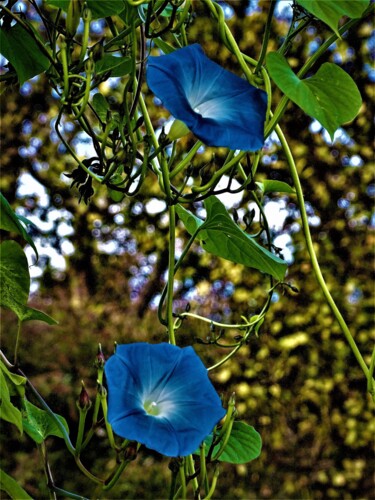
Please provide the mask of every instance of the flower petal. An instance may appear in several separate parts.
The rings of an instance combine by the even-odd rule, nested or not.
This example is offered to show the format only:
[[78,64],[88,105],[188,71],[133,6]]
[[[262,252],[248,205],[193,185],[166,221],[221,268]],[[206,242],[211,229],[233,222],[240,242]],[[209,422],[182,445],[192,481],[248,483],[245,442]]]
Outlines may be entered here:
[[[216,424],[225,414],[221,402],[208,377],[207,371],[200,359],[191,347],[183,348],[164,343],[153,345],[144,343],[117,346],[116,354],[107,361],[105,368],[109,394],[108,409],[108,419],[115,433],[125,438],[137,441],[167,456],[185,456],[193,452],[211,431]],[[150,398],[155,399],[160,412],[156,415],[147,414],[143,403]]]
[[206,144],[210,146],[220,146],[243,150],[254,151],[261,148],[264,142],[264,124],[267,105],[267,96],[265,92],[252,86],[245,80],[226,70],[206,57],[200,45],[194,44],[166,55],[158,57],[150,57],[147,69],[147,81],[150,88],[174,117],[184,122],[194,134]]

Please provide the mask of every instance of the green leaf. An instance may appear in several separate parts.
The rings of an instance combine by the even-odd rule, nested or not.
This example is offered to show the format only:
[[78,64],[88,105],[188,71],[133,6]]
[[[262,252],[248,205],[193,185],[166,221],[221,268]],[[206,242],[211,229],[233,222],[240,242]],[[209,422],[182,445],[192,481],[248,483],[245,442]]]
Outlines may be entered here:
[[317,119],[328,132],[332,139],[337,128],[343,124],[353,120],[358,113],[362,103],[361,95],[354,81],[343,69],[332,63],[324,63],[312,77],[301,80],[297,77],[289,66],[285,58],[280,53],[272,52],[267,55],[267,67],[272,78],[276,84],[285,95],[294,102],[307,114]]
[[59,321],[57,321],[45,313],[39,310],[27,306],[23,306],[25,307],[22,307],[22,317],[20,318],[23,322],[33,320],[37,320],[42,321],[50,325],[57,325]]
[[[49,436],[55,436],[63,438],[63,436],[54,417],[44,410],[37,407],[25,399],[25,409],[23,417],[23,427],[25,431],[36,443],[40,444]],[[69,429],[66,421],[61,415],[54,414],[64,426],[69,434]]]
[[109,72],[111,77],[119,77],[131,73],[133,66],[133,62],[131,58],[127,57],[118,57],[110,55],[105,55],[95,63],[95,71],[97,75]]
[[[124,10],[125,6],[125,0],[86,0],[88,8],[90,8],[92,15],[92,19],[104,18],[113,15],[118,14]],[[46,0],[46,4],[56,8],[60,8],[66,12],[67,12],[70,0]]]
[[15,68],[19,80],[20,86],[29,79],[43,72],[49,68],[50,64],[49,60],[41,51],[38,45],[32,36],[18,23],[6,29],[0,28],[0,49],[2,54]]
[[4,363],[0,359],[0,371],[4,374],[7,384],[9,391],[10,396],[18,396],[24,398],[25,392],[26,378],[20,375],[10,372]]
[[19,483],[6,473],[0,469],[0,490],[6,492],[12,499],[17,500],[28,500],[33,498],[19,485]]
[[[108,187],[108,193],[112,200],[117,203],[121,201],[126,196],[123,192],[112,189]],[[110,183],[116,186],[121,186],[124,184],[124,180],[121,174],[117,173],[110,177]]]
[[20,306],[26,304],[28,299],[30,284],[30,278],[26,256],[19,244],[11,240],[3,242],[0,246],[0,279],[1,285],[0,305],[7,307],[14,311],[21,320]]
[[204,221],[203,221],[180,205],[176,205],[176,211],[179,217],[182,221],[184,225],[187,230],[191,235],[194,234],[197,229],[203,225]]
[[93,97],[92,104],[94,109],[102,122],[106,123],[107,119],[107,113],[109,109],[109,105],[105,97],[100,93],[96,93]]
[[295,194],[295,190],[288,184],[284,182],[276,180],[265,180],[262,182],[256,182],[256,184],[264,194],[271,192],[279,192],[284,193]]
[[23,433],[22,416],[21,411],[13,405],[10,398],[11,394],[8,386],[8,382],[2,369],[0,372],[0,419],[4,420],[15,425],[18,429],[21,434]]
[[0,280],[1,284],[0,297],[0,306],[11,309],[18,317],[20,321],[37,320],[43,321],[51,325],[58,323],[55,320],[46,314],[42,312],[27,306],[30,284],[30,278],[28,264],[26,256],[22,248],[15,242],[11,240],[6,240],[0,246]]
[[154,38],[154,42],[157,47],[165,54],[169,54],[175,51],[176,49],[172,46],[160,38]]
[[21,216],[17,216],[13,210],[4,196],[0,192],[0,229],[4,229],[8,231],[12,231],[16,233],[21,235],[30,245],[34,250],[38,259],[38,254],[37,250],[33,241],[26,231],[24,227],[20,222],[20,220],[26,224],[35,225],[26,218]]
[[360,18],[370,3],[369,0],[311,0],[297,0],[298,5],[299,4],[309,12],[325,23],[339,36],[338,27],[339,20],[344,16],[351,18]]
[[[218,458],[219,461],[236,464],[243,464],[251,461],[260,456],[262,445],[262,440],[260,435],[252,426],[240,421],[235,421],[229,438],[224,450]],[[205,453],[207,457],[212,442],[213,436],[211,433],[204,441],[206,445],[205,449]],[[214,447],[212,455],[214,458],[220,447],[220,443]],[[194,453],[199,455],[199,449]]]
[[199,219],[180,207],[179,206],[178,212],[182,219],[186,228],[190,234],[194,233],[199,226],[199,230],[197,237],[201,242],[201,246],[207,251],[212,254],[230,261],[254,268],[271,275],[279,280],[283,280],[288,265],[281,259],[260,245],[250,236],[246,233],[232,220],[223,204],[216,197],[212,196],[204,201],[207,212],[207,217],[204,223]]

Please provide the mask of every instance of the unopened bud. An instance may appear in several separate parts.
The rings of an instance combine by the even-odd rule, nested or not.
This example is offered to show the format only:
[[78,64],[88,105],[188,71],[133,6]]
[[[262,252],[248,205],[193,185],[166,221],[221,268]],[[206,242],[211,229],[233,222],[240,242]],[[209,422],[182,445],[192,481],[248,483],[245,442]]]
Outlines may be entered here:
[[66,29],[68,37],[73,37],[75,34],[79,24],[81,13],[81,0],[70,0],[67,13],[66,24]]
[[230,397],[228,402],[228,406],[231,405],[233,405],[234,407],[235,403],[235,392],[233,392]]
[[94,364],[95,367],[99,369],[101,369],[103,368],[105,363],[105,359],[104,355],[102,351],[101,345],[99,342],[98,346],[98,350]]
[[82,17],[84,22],[90,22],[92,18],[92,14],[91,9],[86,6],[85,6],[82,13]]
[[81,391],[79,397],[77,401],[77,406],[80,410],[87,411],[89,410],[92,404],[88,393],[86,390],[83,380],[82,382],[82,386]]

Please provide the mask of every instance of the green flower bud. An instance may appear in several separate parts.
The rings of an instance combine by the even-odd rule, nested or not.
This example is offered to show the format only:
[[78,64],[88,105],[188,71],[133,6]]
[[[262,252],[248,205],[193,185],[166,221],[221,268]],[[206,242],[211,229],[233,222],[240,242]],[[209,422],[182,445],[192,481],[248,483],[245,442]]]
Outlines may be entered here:
[[66,22],[66,32],[69,37],[73,37],[75,34],[78,27],[81,15],[82,6],[81,4],[81,0],[70,0],[67,13]]

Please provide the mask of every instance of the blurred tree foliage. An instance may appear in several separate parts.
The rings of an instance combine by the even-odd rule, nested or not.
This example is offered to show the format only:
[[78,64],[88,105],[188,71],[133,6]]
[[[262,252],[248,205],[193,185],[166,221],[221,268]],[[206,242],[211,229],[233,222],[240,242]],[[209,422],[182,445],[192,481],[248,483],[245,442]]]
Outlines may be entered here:
[[[77,412],[75,403],[82,378],[89,390],[95,387],[94,359],[98,341],[109,356],[114,342],[166,340],[164,329],[157,321],[153,300],[162,289],[167,262],[165,215],[147,210],[147,203],[161,194],[150,176],[138,196],[114,205],[99,188],[89,205],[79,204],[77,192],[64,175],[74,168],[50,127],[57,114],[57,104],[44,79],[38,76],[20,90],[15,86],[1,97],[2,128],[1,188],[14,208],[21,207],[25,216],[35,215],[42,223],[41,243],[63,252],[67,239],[74,245],[74,254],[66,256],[67,270],[56,270],[53,260],[41,257],[45,268],[33,304],[59,320],[57,328],[38,323],[26,323],[20,354],[22,365],[55,411],[69,418],[71,430],[76,428]],[[268,201],[281,200],[288,212],[283,228],[274,229],[274,235],[292,234],[294,259],[287,278],[300,292],[287,289],[273,305],[258,339],[254,339],[223,369],[213,376],[217,389],[227,396],[236,391],[239,415],[258,429],[264,442],[261,457],[247,466],[224,466],[216,498],[266,498],[374,498],[374,420],[363,377],[315,281],[306,252],[295,199],[273,195]],[[307,202],[311,205],[312,232],[320,262],[331,292],[340,307],[365,358],[369,362],[374,329],[372,265],[374,245],[374,221],[371,217],[374,195],[372,129],[374,91],[367,69],[374,56],[369,40],[373,27],[370,18],[360,23],[327,53],[324,60],[338,62],[354,78],[365,101],[357,118],[344,129],[351,139],[330,144],[322,133],[311,131],[311,119],[290,104],[282,124],[296,159]],[[261,274],[213,257],[196,247],[177,276],[176,309],[183,310],[189,300],[192,311],[212,314],[215,319],[238,317],[243,313],[257,313],[266,292],[265,278]],[[169,473],[166,460],[145,449],[112,493],[111,498],[162,498]],[[28,436],[19,437],[9,424],[1,428],[6,444],[1,451],[4,468],[21,481],[31,495],[43,491],[47,498],[42,466]],[[269,2],[260,0],[258,10],[246,16],[247,2],[229,2],[236,14],[227,22],[245,54],[257,57]],[[198,0],[194,4],[195,16],[188,32],[189,43],[201,42],[208,56],[236,72],[235,61],[220,43],[215,24]],[[78,476],[73,462],[58,440],[50,440],[49,456],[57,483],[94,498],[93,486]],[[322,24],[313,23],[307,33],[296,38],[289,52],[296,69],[313,45],[321,42],[329,33]],[[270,143],[257,180],[271,178],[290,182],[286,163],[276,143]],[[27,172],[47,189],[49,204],[41,205],[38,195],[16,196],[19,178]],[[210,329],[189,319],[179,331],[180,345],[210,335]],[[4,350],[12,350],[17,326],[11,313],[2,313],[2,342]],[[102,435],[98,434],[89,454],[97,471],[104,467]],[[280,19],[273,24],[274,37],[270,49],[275,49],[287,32],[288,22]],[[196,349],[205,361],[217,360],[217,349],[197,344]],[[122,83],[100,90],[108,95],[115,109]],[[197,159],[196,172],[212,158],[208,150]],[[245,193],[237,211],[244,216],[251,201]],[[75,230],[69,236],[58,230],[63,221]],[[72,141],[77,131],[72,124],[66,123],[66,134]],[[151,110],[155,103],[145,84],[147,104]],[[179,237],[185,241],[187,235],[181,225]],[[151,115],[160,119],[160,108]],[[102,250],[114,244],[115,251]]]

